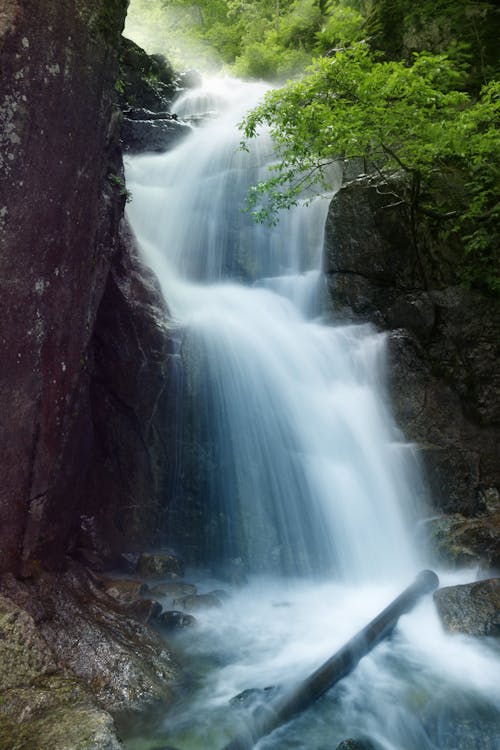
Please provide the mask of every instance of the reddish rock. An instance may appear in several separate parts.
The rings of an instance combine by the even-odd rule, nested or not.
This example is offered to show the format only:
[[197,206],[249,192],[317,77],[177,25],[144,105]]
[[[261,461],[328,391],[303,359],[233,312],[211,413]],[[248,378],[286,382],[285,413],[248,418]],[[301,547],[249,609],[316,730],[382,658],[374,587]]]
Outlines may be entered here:
[[116,244],[117,226],[125,199],[112,176],[121,176],[121,158],[117,144],[118,119],[113,109],[116,53],[127,6],[126,0],[53,0],[31,3],[8,0],[0,12],[1,79],[0,84],[0,299],[2,377],[0,384],[0,438],[3,472],[0,494],[0,569],[19,570],[22,560],[46,558],[57,562],[64,549],[79,497],[78,481],[87,460],[91,439],[87,387],[87,350]]

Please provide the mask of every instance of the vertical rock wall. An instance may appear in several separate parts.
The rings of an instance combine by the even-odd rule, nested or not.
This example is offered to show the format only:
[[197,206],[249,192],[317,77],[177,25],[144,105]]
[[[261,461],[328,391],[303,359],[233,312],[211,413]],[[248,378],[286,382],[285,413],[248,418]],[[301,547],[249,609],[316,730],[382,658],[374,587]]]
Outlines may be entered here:
[[467,289],[458,283],[459,250],[444,242],[421,221],[416,246],[405,206],[389,206],[388,188],[363,177],[346,185],[332,201],[326,227],[325,266],[333,302],[338,314],[355,321],[370,321],[389,332],[389,384],[396,416],[407,437],[419,445],[435,509],[447,513],[459,513],[469,516],[500,511],[500,478],[498,461],[500,438],[500,378],[498,367],[500,352],[500,300],[490,292]]
[[0,7],[0,179],[0,439],[3,475],[0,485],[0,569],[20,570],[23,560],[57,559],[63,551],[79,498],[79,481],[91,450],[92,426],[89,414],[87,350],[117,241],[118,224],[123,206],[121,160],[117,136],[118,115],[113,108],[118,44],[126,12],[127,0],[5,0]]

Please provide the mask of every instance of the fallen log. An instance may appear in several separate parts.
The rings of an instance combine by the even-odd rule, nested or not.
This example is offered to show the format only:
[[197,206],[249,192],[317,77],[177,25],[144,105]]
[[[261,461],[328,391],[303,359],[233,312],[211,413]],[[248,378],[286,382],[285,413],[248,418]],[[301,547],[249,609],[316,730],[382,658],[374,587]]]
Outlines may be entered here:
[[329,689],[353,670],[360,660],[365,655],[378,643],[393,631],[400,616],[412,609],[421,596],[436,589],[440,583],[438,577],[433,571],[425,570],[418,575],[413,583],[407,588],[385,609],[329,659],[325,662],[301,683],[268,707],[262,708],[258,717],[254,718],[248,729],[226,745],[222,750],[251,750],[260,738],[268,734],[306,709]]

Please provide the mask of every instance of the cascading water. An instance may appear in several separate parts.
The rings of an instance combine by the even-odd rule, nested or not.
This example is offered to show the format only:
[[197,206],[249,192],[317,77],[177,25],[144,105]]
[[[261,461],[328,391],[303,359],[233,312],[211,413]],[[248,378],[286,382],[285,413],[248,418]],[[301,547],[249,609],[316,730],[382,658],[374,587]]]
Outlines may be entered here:
[[191,375],[199,419],[212,439],[214,468],[207,479],[213,556],[242,559],[251,571],[281,570],[296,573],[334,570],[345,578],[392,576],[395,568],[409,577],[415,565],[404,527],[404,513],[411,505],[407,467],[412,455],[391,423],[380,396],[384,338],[367,327],[327,327],[313,320],[319,294],[321,250],[328,198],[319,198],[308,208],[300,207],[282,215],[278,230],[256,225],[242,210],[249,186],[258,179],[272,156],[271,144],[263,137],[250,155],[238,150],[239,134],[235,126],[251,102],[263,95],[262,86],[219,83],[216,97],[209,91],[186,96],[175,106],[182,114],[207,112],[217,105],[223,109],[218,118],[209,120],[172,153],[135,159],[128,166],[128,183],[134,197],[128,212],[147,259],[157,273],[174,317],[185,327],[184,347],[197,362]]
[[[184,474],[196,464],[202,477],[202,555],[207,565],[235,560],[256,576],[219,611],[207,613],[188,646],[198,671],[190,704],[168,719],[168,740],[186,750],[219,748],[233,731],[235,719],[228,719],[227,699],[242,690],[301,678],[373,616],[416,573],[418,560],[407,527],[421,489],[412,449],[403,441],[384,403],[384,338],[368,326],[324,325],[318,318],[322,293],[321,254],[328,196],[284,213],[276,230],[255,224],[242,210],[248,188],[263,176],[272,157],[271,142],[262,136],[249,154],[238,149],[240,135],[235,125],[264,92],[263,85],[217,79],[179,99],[174,107],[180,116],[197,115],[194,133],[168,154],[135,157],[127,163],[127,184],[134,197],[127,212],[145,257],[158,276],[173,318],[182,331],[185,390],[189,397],[191,439]],[[258,744],[263,748],[333,748],[344,736],[367,733],[385,750],[431,750],[470,746],[439,744],[439,727],[432,733],[429,727],[441,714],[428,710],[427,724],[417,713],[437,689],[470,707],[479,704],[499,722],[491,703],[500,702],[500,689],[491,670],[491,652],[467,639],[453,640],[442,634],[429,602],[404,621],[394,644],[379,646],[342,685],[305,716]],[[456,659],[466,660],[472,684],[464,691]],[[286,572],[289,578],[268,578]]]

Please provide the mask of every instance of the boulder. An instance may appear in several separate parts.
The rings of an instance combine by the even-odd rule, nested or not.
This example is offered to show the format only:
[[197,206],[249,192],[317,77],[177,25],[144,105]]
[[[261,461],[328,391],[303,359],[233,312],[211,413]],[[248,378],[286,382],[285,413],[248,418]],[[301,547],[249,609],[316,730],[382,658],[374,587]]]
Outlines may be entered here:
[[10,599],[0,595],[0,639],[2,646],[0,650],[0,750],[57,750],[119,750],[122,746],[116,736],[112,717],[99,707],[93,694],[79,678],[63,669],[42,633],[33,616]]
[[104,591],[118,601],[125,604],[134,602],[148,591],[148,586],[143,582],[133,579],[104,579],[101,584]]
[[154,596],[170,598],[172,599],[181,598],[185,596],[195,595],[197,592],[196,586],[192,584],[181,582],[164,582],[157,585],[150,589],[150,594]]
[[336,750],[375,750],[374,745],[369,741],[365,739],[354,739],[350,738],[345,740],[344,740],[337,746]]
[[48,646],[57,664],[81,680],[96,697],[100,705],[107,710],[120,710],[135,711],[160,702],[167,703],[173,698],[172,683],[175,672],[173,661],[162,639],[153,631],[128,613],[126,607],[105,594],[85,571],[77,565],[71,565],[65,574],[41,573],[36,580],[22,583],[9,576],[1,578],[0,591],[33,618],[39,635]]
[[192,127],[189,123],[171,116],[163,117],[157,116],[143,119],[124,117],[122,125],[122,142],[125,152],[133,154],[152,152],[160,153],[170,149],[192,132]]
[[422,533],[423,541],[439,562],[450,567],[479,566],[483,572],[495,573],[500,570],[500,513],[483,514],[475,518],[469,518],[457,513],[429,519],[422,524]]
[[127,38],[122,37],[119,59],[120,68],[117,88],[122,108],[145,108],[155,111],[168,110],[171,101],[178,87],[177,75],[172,65],[163,55],[149,55],[139,46]]
[[448,631],[478,636],[493,636],[500,637],[500,578],[495,578],[474,583],[448,587],[443,588],[434,593],[434,599],[439,616],[444,626]]
[[142,553],[139,558],[137,566],[137,574],[146,578],[159,578],[168,575],[175,577],[184,575],[184,564],[179,558],[169,553],[161,552],[154,553]]
[[184,612],[171,610],[162,613],[157,619],[157,625],[162,629],[169,632],[180,630],[194,626],[197,622],[193,616]]

